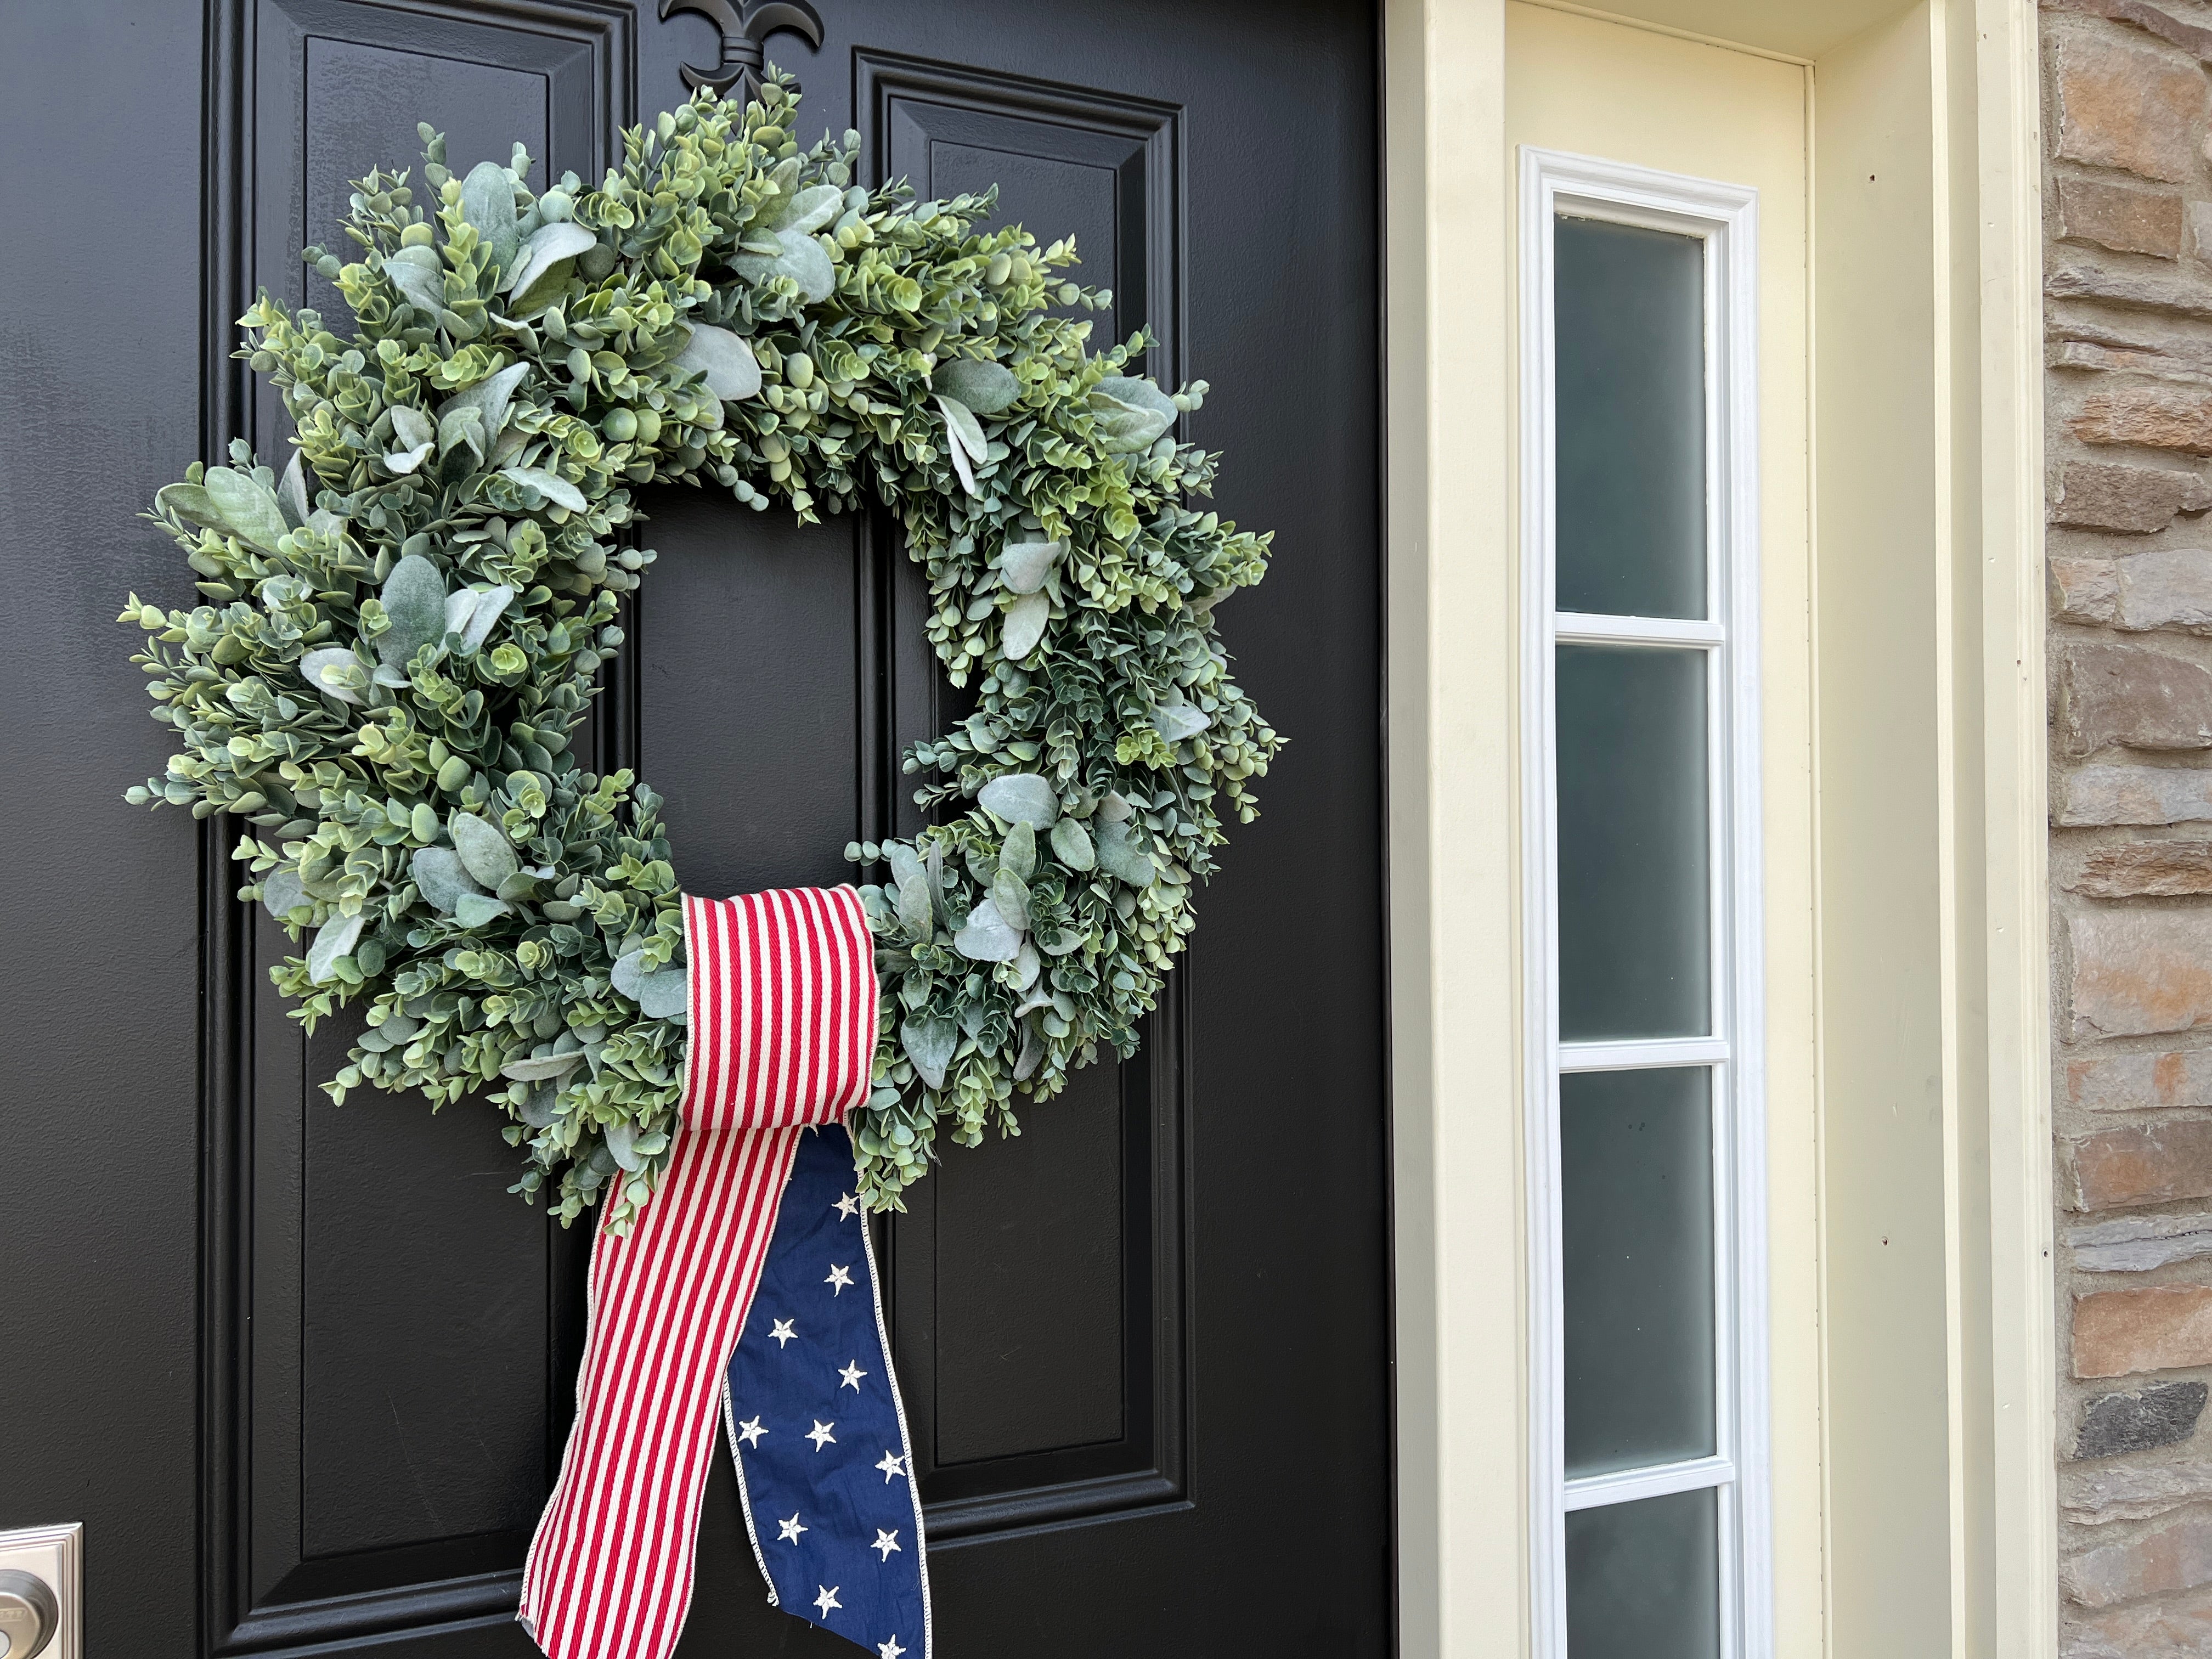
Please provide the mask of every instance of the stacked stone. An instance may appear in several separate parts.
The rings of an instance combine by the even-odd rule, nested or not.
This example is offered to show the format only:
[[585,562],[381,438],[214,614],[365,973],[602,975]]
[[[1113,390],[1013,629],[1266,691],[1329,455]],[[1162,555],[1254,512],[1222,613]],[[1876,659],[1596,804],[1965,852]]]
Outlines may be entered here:
[[2048,161],[2045,187],[2053,841],[2060,1259],[2063,1651],[2069,1659],[2144,1659],[2212,1653],[2212,1428],[2203,1419],[2212,1368],[2212,5],[2172,0],[2042,0]]

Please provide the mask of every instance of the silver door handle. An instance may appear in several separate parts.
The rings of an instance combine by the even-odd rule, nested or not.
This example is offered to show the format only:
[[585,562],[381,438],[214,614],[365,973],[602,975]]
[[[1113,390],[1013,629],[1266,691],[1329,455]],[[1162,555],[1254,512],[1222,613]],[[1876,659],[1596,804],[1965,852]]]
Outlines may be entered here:
[[82,1659],[82,1525],[71,1523],[0,1532],[0,1659]]

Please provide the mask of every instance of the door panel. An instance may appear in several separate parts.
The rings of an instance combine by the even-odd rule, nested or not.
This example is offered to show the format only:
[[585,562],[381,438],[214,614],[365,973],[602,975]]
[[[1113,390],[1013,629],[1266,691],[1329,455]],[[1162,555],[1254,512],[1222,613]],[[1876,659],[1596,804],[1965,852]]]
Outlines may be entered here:
[[[1083,278],[1115,291],[1099,343],[1149,325],[1158,378],[1206,375],[1217,386],[1187,435],[1228,452],[1220,509],[1279,532],[1275,574],[1224,615],[1243,678],[1292,742],[1206,898],[1200,937],[1133,1062],[1092,1067],[1011,1141],[948,1156],[881,1234],[894,1343],[915,1431],[946,1651],[1012,1654],[1043,1638],[1064,1653],[1379,1652],[1389,1640],[1390,1592],[1380,965],[1373,16],[1357,4],[831,2],[819,50],[781,32],[768,53],[802,78],[807,128],[860,129],[869,167],[934,195],[1000,186],[1000,219],[1079,241]],[[586,1242],[507,1195],[511,1157],[488,1113],[360,1093],[337,1109],[314,1086],[340,1063],[343,1024],[304,1041],[265,982],[282,935],[234,905],[221,829],[124,816],[109,797],[160,762],[160,734],[124,726],[90,757],[84,815],[113,885],[167,928],[168,945],[115,980],[158,1036],[146,1070],[40,1053],[52,1086],[87,1088],[96,1152],[150,1195],[141,1254],[198,1265],[136,1308],[114,1263],[65,1268],[65,1243],[110,1224],[27,1206],[33,1301],[112,1298],[125,1321],[63,1346],[88,1382],[137,1345],[160,1357],[128,1393],[21,1394],[49,1417],[96,1413],[100,1433],[42,1432],[0,1490],[0,1524],[85,1518],[97,1650],[179,1656],[307,1648],[467,1659],[530,1652],[511,1620],[519,1565],[567,1431]],[[720,57],[711,18],[617,0],[218,0],[205,11],[205,86],[146,101],[153,144],[207,158],[195,212],[205,227],[204,349],[155,357],[167,408],[199,410],[199,436],[132,449],[104,517],[63,533],[131,553],[41,590],[36,614],[97,614],[83,648],[38,671],[122,721],[113,605],[128,586],[175,604],[186,590],[175,558],[129,520],[150,490],[237,431],[281,453],[282,410],[231,362],[232,322],[256,287],[343,315],[296,249],[325,239],[353,175],[414,159],[418,118],[444,128],[457,168],[524,143],[552,169],[598,176],[619,125],[682,98],[681,66]],[[810,526],[690,490],[651,492],[641,538],[659,552],[594,726],[601,763],[635,765],[664,796],[686,887],[711,894],[848,878],[842,844],[919,827],[899,753],[959,712],[921,638],[926,593],[883,514]],[[768,1606],[720,1458],[702,1519],[700,1584],[683,1653],[851,1651]],[[30,27],[27,43],[91,94],[100,32],[126,27],[95,5]],[[68,223],[74,195],[124,198],[125,161],[88,154],[40,209]],[[195,988],[204,988],[197,1224],[187,1062],[139,1099],[166,1053],[191,1052]],[[190,61],[198,4],[149,0],[172,62]],[[198,1407],[200,1476],[167,1455]],[[52,519],[51,502],[3,498],[10,529]],[[11,966],[8,990],[34,1013],[49,993]],[[11,816],[18,853],[46,831]],[[0,1421],[24,1385],[0,1376]]]

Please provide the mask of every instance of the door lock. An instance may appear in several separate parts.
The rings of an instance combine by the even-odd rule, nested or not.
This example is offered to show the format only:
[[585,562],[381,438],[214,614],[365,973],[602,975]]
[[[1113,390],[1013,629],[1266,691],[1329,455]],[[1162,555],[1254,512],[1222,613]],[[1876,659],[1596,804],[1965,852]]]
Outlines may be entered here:
[[82,1525],[71,1523],[0,1531],[0,1659],[82,1659]]
[[59,1625],[59,1607],[53,1591],[43,1580],[27,1571],[0,1568],[0,1659],[33,1659],[48,1647]]

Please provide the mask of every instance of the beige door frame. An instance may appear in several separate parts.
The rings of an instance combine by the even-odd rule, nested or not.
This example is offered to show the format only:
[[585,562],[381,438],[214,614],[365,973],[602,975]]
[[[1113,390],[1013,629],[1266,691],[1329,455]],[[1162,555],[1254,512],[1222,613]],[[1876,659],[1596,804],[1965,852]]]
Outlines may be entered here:
[[[1814,1421],[1819,1516],[1808,1565],[1780,1589],[1774,1652],[2051,1656],[2056,1644],[2040,438],[2039,183],[2035,12],[2022,0],[1650,0],[1628,26],[1802,64],[1812,86],[1811,800],[1815,873],[1810,963],[1818,1060],[1812,1307],[1774,1307],[1773,1322],[1812,1322],[1817,1351]],[[1521,899],[1513,158],[1507,132],[1508,0],[1386,0],[1390,757],[1401,1651],[1455,1659],[1531,1651]]]

